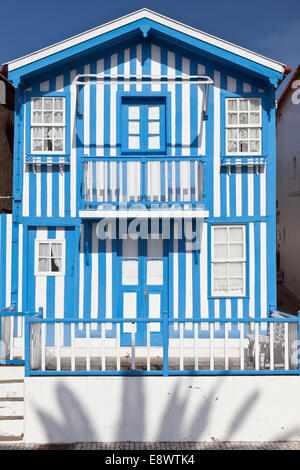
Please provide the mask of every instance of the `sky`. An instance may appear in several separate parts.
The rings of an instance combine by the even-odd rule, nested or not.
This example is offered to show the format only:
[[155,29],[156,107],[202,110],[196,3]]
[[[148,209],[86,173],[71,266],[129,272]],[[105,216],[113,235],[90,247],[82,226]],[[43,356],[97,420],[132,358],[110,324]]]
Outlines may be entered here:
[[0,64],[32,52],[97,26],[134,11],[145,7],[158,12],[186,24],[279,61],[294,68],[300,63],[300,0],[225,0],[68,0],[16,0],[12,3],[0,0]]

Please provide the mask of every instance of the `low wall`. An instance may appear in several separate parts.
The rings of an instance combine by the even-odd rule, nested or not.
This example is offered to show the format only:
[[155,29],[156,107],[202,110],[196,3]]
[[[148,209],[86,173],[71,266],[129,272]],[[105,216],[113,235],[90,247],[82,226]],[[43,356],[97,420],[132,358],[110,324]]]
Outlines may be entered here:
[[70,442],[163,441],[269,441],[300,440],[300,377],[295,376],[247,377],[181,377],[34,377],[25,379],[25,413],[24,440],[28,443]]

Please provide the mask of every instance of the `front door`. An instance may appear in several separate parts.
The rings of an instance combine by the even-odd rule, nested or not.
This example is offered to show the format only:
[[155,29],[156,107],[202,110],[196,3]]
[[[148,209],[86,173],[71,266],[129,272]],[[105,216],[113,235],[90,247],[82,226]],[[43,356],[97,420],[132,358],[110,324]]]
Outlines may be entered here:
[[[156,319],[162,318],[162,312],[167,310],[168,306],[168,240],[163,240],[161,234],[156,234],[154,238],[133,240],[129,238],[120,240],[118,246],[118,277],[119,281],[118,316],[125,319],[130,318]],[[121,345],[131,345],[131,336],[132,328],[136,328],[136,346],[142,346],[147,344],[147,323],[138,323],[134,325],[127,323],[121,329]],[[162,329],[159,323],[149,323],[151,345],[162,345]]]

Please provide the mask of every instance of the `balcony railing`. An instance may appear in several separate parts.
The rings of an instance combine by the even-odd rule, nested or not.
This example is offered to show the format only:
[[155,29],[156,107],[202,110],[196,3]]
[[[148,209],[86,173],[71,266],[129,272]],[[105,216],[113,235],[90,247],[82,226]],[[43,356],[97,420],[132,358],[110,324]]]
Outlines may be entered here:
[[147,206],[147,208],[160,204],[171,206],[173,204],[194,208],[198,205],[203,204],[204,198],[203,186],[204,182],[203,162],[201,157],[154,157],[150,158],[134,157],[83,157],[82,162],[82,172],[81,189],[82,193],[81,209],[88,210],[93,209],[118,208],[121,204],[131,205],[139,203]]

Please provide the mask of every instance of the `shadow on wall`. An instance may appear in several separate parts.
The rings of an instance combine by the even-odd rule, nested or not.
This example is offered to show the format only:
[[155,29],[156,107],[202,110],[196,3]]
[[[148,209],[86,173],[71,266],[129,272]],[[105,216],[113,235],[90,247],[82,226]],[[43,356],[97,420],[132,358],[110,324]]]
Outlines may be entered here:
[[[191,392],[199,393],[199,405],[194,411],[191,419],[189,411],[189,395],[177,384],[170,393],[167,405],[161,417],[161,421],[155,435],[154,442],[166,441],[166,435],[170,442],[178,441],[178,428],[185,441],[201,441],[201,437],[205,434],[206,438],[210,427],[210,418],[214,407],[219,397],[218,395],[224,379],[221,377],[211,389],[209,394],[205,395],[201,387],[190,385]],[[82,404],[75,396],[71,388],[65,384],[59,383],[56,388],[56,394],[62,418],[58,421],[52,417],[51,413],[38,408],[36,411],[46,432],[48,442],[78,442],[78,428],[85,442],[101,442],[101,436],[98,425],[96,431]],[[150,385],[149,380],[142,377],[137,388],[136,380],[123,379],[122,402],[120,408],[121,412],[115,429],[116,443],[128,440],[127,436],[131,436],[130,441],[142,442],[146,440],[146,430],[147,424],[145,387]],[[259,398],[259,391],[252,392],[232,417],[226,432],[226,440],[239,440],[239,431],[250,415],[255,413],[254,408]],[[274,441],[287,439],[299,434],[300,428],[294,428],[279,436],[274,436]],[[133,416],[135,420],[134,431],[132,424]],[[210,436],[212,440],[216,440],[214,436]]]

